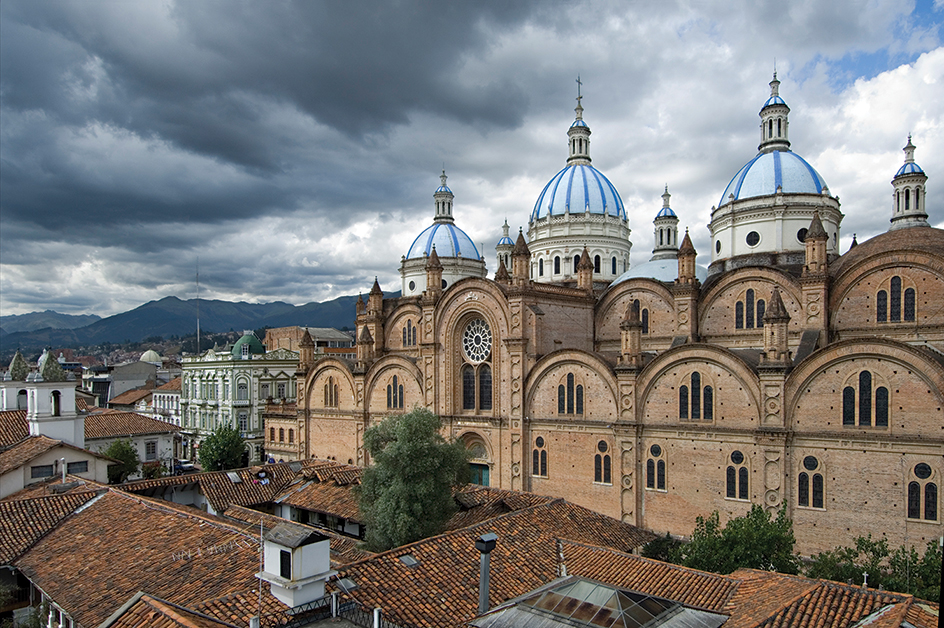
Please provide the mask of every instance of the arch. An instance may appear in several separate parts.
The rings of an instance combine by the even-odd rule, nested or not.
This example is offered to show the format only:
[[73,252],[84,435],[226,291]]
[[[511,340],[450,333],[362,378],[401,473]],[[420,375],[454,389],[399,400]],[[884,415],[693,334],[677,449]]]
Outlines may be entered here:
[[420,307],[413,303],[408,303],[395,309],[384,322],[384,347],[398,350],[403,348],[403,328],[406,323],[407,319],[412,320],[415,327],[418,327],[422,319],[422,311]]
[[[322,407],[320,404],[316,405],[312,403],[312,399],[319,399],[323,401],[323,382],[319,382],[319,378],[329,373],[335,377],[335,381],[339,386],[338,406],[334,409],[339,410],[347,405],[344,401],[349,398],[353,398],[356,389],[353,375],[346,364],[337,358],[327,357],[317,361],[304,382],[304,397],[297,396],[305,400],[305,406],[309,409]],[[347,386],[343,391],[340,386],[342,382]],[[356,399],[351,405],[356,407]],[[344,395],[349,392],[349,397]]]
[[658,335],[661,329],[663,335],[667,335],[675,327],[676,314],[674,297],[668,288],[660,282],[644,278],[634,278],[615,285],[611,285],[600,299],[594,311],[594,322],[597,342],[618,341],[620,337],[619,326],[630,302],[638,298],[650,312],[649,327],[649,334]]
[[[391,354],[384,356],[375,362],[368,370],[364,378],[364,408],[370,409],[370,401],[378,388],[382,389],[386,399],[387,373],[392,370],[395,374],[404,376],[398,379],[398,385],[406,383],[406,378],[411,379],[419,391],[423,391],[422,382],[422,373],[413,361],[400,355]],[[415,399],[408,396],[406,402],[406,408],[417,404],[422,405],[426,404],[423,399]]]
[[474,453],[473,448],[477,446],[481,447],[485,455],[481,457],[473,456],[473,460],[482,460],[490,462],[494,460],[493,455],[493,448],[488,438],[477,430],[467,430],[457,435],[457,440],[461,441],[467,449]]
[[[784,304],[791,316],[789,327],[793,330],[799,330],[803,302],[801,286],[797,280],[783,272],[774,268],[750,267],[725,273],[718,282],[710,287],[701,298],[698,313],[698,330],[708,336],[718,333],[727,333],[734,327],[736,314],[734,306],[729,304],[742,303],[743,328],[747,329],[754,328],[756,333],[762,325],[757,325],[756,300],[766,301],[775,287],[780,289]],[[747,290],[753,290],[754,301],[748,305],[744,300]]]
[[[547,354],[537,362],[528,375],[524,388],[525,414],[529,413],[535,404],[535,394],[542,383],[551,375],[553,370],[561,367],[563,371],[568,367],[581,367],[596,373],[604,384],[606,390],[609,394],[609,400],[615,413],[617,409],[618,398],[616,380],[611,367],[596,355],[584,351],[573,349],[564,349]],[[591,398],[584,392],[584,417],[587,413],[587,400]],[[553,380],[553,390],[557,391],[560,383],[556,377]],[[600,401],[594,398],[594,406]]]

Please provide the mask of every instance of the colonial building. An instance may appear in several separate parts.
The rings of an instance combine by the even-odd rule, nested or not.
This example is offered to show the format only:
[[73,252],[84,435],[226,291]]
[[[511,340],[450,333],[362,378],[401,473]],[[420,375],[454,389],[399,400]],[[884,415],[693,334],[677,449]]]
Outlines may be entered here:
[[218,426],[227,425],[237,427],[247,442],[246,462],[260,462],[263,454],[263,414],[267,399],[294,401],[298,354],[282,348],[267,352],[261,340],[248,330],[233,346],[218,350],[210,349],[198,357],[184,358],[182,368],[180,410],[188,455],[194,457],[201,441]]
[[[787,107],[775,76],[762,109],[759,152],[726,185],[708,226],[712,239],[711,268],[698,267],[690,236],[678,233],[679,219],[667,190],[655,216],[653,260],[627,271],[630,244],[626,215],[616,188],[590,164],[589,135],[579,98],[565,166],[539,194],[526,232],[499,241],[497,276],[488,279],[450,248],[448,265],[438,245],[402,261],[403,297],[385,300],[378,283],[357,307],[357,359],[315,358],[312,348],[300,347],[297,411],[297,454],[369,464],[363,445],[364,430],[388,416],[421,405],[443,416],[447,435],[463,440],[474,453],[473,469],[480,484],[557,496],[653,531],[689,535],[698,516],[720,511],[723,520],[748,513],[752,504],[789,511],[802,554],[826,550],[866,533],[887,534],[891,543],[921,545],[942,535],[940,492],[944,464],[944,231],[929,227],[924,176],[909,137],[903,166],[895,175],[890,230],[839,255],[841,208],[820,174],[790,148]],[[439,229],[452,227],[452,193],[443,185],[435,193]]]

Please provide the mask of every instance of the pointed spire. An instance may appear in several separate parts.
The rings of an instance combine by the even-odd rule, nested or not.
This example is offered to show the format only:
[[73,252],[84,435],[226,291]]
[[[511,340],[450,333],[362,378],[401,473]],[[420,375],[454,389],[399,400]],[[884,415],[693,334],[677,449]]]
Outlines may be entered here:
[[690,238],[688,228],[686,228],[686,232],[679,250],[679,255],[696,255],[696,251],[694,247]]
[[364,344],[372,344],[374,341],[373,337],[367,325],[365,325],[362,329],[359,339],[359,343]]
[[594,270],[594,263],[590,260],[590,256],[587,247],[585,246],[582,251],[579,263],[578,262],[577,270]]
[[515,256],[526,256],[530,257],[530,251],[523,235],[522,229],[519,226],[519,233],[515,243],[515,245],[511,255]]
[[769,84],[771,91],[771,98],[779,97],[779,90],[780,82],[777,77],[776,69],[774,69],[772,81]]
[[575,109],[576,116],[576,120],[582,120],[583,107],[582,106],[582,96],[581,92],[582,82],[579,75],[577,76],[576,82],[578,86],[577,105]]
[[443,269],[442,262],[441,264],[440,259],[436,250],[435,244],[433,244],[431,252],[427,259],[425,268],[428,270],[434,269],[439,270]]
[[804,241],[828,240],[828,235],[823,226],[820,218],[819,211],[815,211],[810,226],[807,231]]
[[10,364],[9,369],[9,375],[13,381],[25,381],[30,372],[30,367],[18,348]]
[[374,295],[381,295],[383,294],[378,281],[377,277],[375,275],[375,280],[373,285],[370,291],[369,295],[373,296]]
[[763,319],[765,323],[785,321],[789,321],[790,317],[786,309],[782,299],[780,289],[775,287],[772,292],[769,304],[765,312]]
[[510,283],[511,278],[505,265],[503,259],[499,259],[499,267],[496,273],[495,277],[495,281],[501,283]]
[[363,313],[366,309],[366,305],[362,297],[362,294],[358,293],[358,298],[355,305],[356,307],[356,314],[359,315]]
[[856,237],[856,236],[855,232],[853,235],[853,239],[850,245],[849,250],[853,249],[854,248],[858,245]]
[[578,75],[577,81],[578,87],[577,105],[575,109],[575,119],[568,130],[569,146],[569,156],[567,162],[568,165],[580,164],[590,164],[589,145],[590,128],[583,119],[582,95],[580,88],[582,84]]
[[304,328],[304,332],[299,344],[300,347],[311,347],[315,346],[313,339],[310,334],[308,328]]

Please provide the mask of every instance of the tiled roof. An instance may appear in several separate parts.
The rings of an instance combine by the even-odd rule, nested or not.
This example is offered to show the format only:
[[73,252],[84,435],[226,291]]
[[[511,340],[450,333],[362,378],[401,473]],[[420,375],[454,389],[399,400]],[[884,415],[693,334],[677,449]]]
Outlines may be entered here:
[[241,628],[249,625],[249,618],[259,615],[266,616],[284,613],[287,607],[268,593],[268,588],[266,585],[262,599],[262,606],[260,614],[258,591],[252,592],[237,592],[202,602],[194,606],[195,609],[202,612],[236,624]]
[[[15,445],[0,452],[0,475],[20,467],[45,452],[56,447],[65,447],[79,451],[87,451],[66,443],[40,435],[28,437]],[[90,452],[86,452],[100,458],[106,457]]]
[[25,438],[29,435],[29,430],[26,410],[10,410],[6,411],[0,411],[0,449],[12,446]]
[[[475,539],[489,531],[498,535],[498,544],[491,554],[490,603],[494,605],[527,592],[556,578],[559,574],[557,539],[563,537],[590,544],[607,546],[628,552],[653,539],[656,535],[558,499],[549,503],[513,512],[476,525],[394,549],[340,570],[339,577],[350,577],[360,587],[351,595],[367,607],[383,607],[384,616],[397,624],[440,627],[463,625],[477,614],[479,565],[479,553],[474,546]],[[399,558],[409,553],[418,563],[409,567]]]
[[111,617],[107,623],[102,624],[101,628],[242,628],[229,623],[217,620],[209,616],[154,597],[139,591],[129,602],[127,608],[123,608],[120,615]]
[[85,439],[93,439],[126,437],[134,435],[155,434],[177,432],[180,428],[171,423],[165,422],[132,412],[112,411],[87,415],[85,419]]
[[108,486],[77,475],[67,474],[67,480],[65,484],[62,483],[61,476],[57,475],[31,484],[20,490],[3,498],[0,502],[5,501],[15,501],[32,499],[54,495],[59,495],[94,491],[107,488]]
[[354,486],[360,484],[361,468],[330,461],[318,461],[304,470],[286,486],[273,501],[311,511],[321,512],[350,520],[361,521],[357,499],[352,490]]
[[85,491],[80,493],[50,496],[26,500],[13,500],[0,502],[0,565],[9,565],[20,555],[45,534],[54,528],[59,522],[95,496],[95,492]]
[[[358,540],[321,527],[292,522],[328,537],[330,541],[332,567],[336,569],[344,565],[355,562],[374,556],[374,554],[360,548]],[[260,520],[267,530],[273,528],[277,525],[286,521],[285,519],[240,506],[232,506],[223,513],[224,517],[248,523],[251,530],[258,532]]]
[[859,244],[854,248],[845,253],[829,266],[829,272],[833,277],[837,277],[863,260],[874,255],[888,253],[905,249],[909,251],[919,251],[937,256],[941,255],[944,248],[944,230],[928,227],[911,227],[882,233]]
[[[68,612],[79,625],[98,626],[139,590],[190,609],[208,600],[238,593],[254,598],[259,582],[254,575],[258,569],[259,546],[257,537],[245,533],[241,527],[190,509],[109,489],[92,504],[64,520],[13,564]],[[262,597],[271,597],[266,586]]]
[[445,530],[455,530],[480,523],[506,513],[550,502],[555,498],[530,493],[478,486],[470,484],[457,491],[454,496],[460,508],[446,524]]
[[[166,487],[193,484],[197,484],[202,493],[216,512],[222,513],[231,505],[247,506],[272,501],[280,491],[295,475],[288,463],[275,464],[225,471],[209,472],[129,482],[121,486],[123,490],[142,495],[158,495]],[[241,480],[234,483],[229,474],[233,474]],[[259,473],[265,473],[266,478],[260,478]]]
[[182,388],[181,383],[182,378],[179,376],[160,386],[155,389],[156,391],[169,392],[180,392]]
[[133,405],[142,399],[149,397],[153,394],[154,388],[150,388],[148,389],[137,389],[126,391],[109,400],[108,403],[110,406],[119,405]]

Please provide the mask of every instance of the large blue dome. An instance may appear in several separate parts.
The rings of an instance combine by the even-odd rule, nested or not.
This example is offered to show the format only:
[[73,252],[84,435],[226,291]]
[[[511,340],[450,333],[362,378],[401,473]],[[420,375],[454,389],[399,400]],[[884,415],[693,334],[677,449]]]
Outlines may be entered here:
[[721,198],[719,206],[731,201],[730,194],[735,200],[775,194],[779,186],[784,194],[801,193],[821,194],[826,184],[820,174],[800,156],[790,151],[776,150],[759,154],[741,168],[728,185]]
[[588,208],[591,213],[606,214],[626,219],[626,212],[618,191],[603,174],[590,165],[580,164],[565,167],[552,178],[537,199],[531,217],[531,222],[552,215],[563,215],[568,209],[572,213],[584,213]]
[[472,241],[465,232],[450,222],[436,222],[419,234],[411,246],[407,254],[407,259],[421,258],[430,254],[434,245],[439,257],[462,257],[467,259],[480,260],[480,255]]

